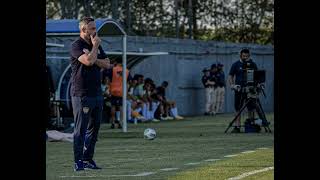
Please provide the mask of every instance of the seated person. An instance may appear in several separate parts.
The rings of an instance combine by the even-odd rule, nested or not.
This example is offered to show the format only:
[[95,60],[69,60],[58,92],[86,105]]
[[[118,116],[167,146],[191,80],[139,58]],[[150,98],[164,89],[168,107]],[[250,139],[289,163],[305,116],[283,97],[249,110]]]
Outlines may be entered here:
[[[163,116],[159,118],[166,120],[171,119],[183,119],[183,117],[178,115],[178,111],[176,105],[177,104],[173,101],[166,100],[165,91],[168,86],[168,82],[166,81],[164,81],[161,86],[156,89],[157,91],[158,100],[160,101],[160,115],[162,115]],[[174,117],[172,117],[168,115],[172,115]]]
[[159,122],[159,120],[154,117],[155,112],[158,107],[160,103],[156,101],[156,100],[152,98],[152,93],[154,92],[155,86],[152,80],[148,78],[148,79],[149,80],[145,81],[144,90],[143,98],[142,99],[144,103],[143,112],[142,112],[144,117],[145,116],[147,120],[155,122]]
[[141,112],[142,108],[142,103],[141,105],[139,98],[133,95],[133,92],[137,85],[137,76],[133,76],[135,77],[129,82],[127,98],[127,120],[130,122],[134,122],[143,121],[146,119],[138,112]]

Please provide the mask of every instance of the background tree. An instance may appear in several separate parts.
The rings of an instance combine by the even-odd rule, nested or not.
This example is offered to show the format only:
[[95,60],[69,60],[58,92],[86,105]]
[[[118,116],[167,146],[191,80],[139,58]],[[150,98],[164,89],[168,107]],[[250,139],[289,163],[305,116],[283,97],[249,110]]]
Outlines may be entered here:
[[91,16],[95,18],[113,18],[122,24],[129,35],[154,36],[165,37],[188,38],[204,40],[212,40],[247,43],[273,44],[274,12],[274,4],[273,0],[46,0],[46,5],[47,19],[78,19],[84,16]]

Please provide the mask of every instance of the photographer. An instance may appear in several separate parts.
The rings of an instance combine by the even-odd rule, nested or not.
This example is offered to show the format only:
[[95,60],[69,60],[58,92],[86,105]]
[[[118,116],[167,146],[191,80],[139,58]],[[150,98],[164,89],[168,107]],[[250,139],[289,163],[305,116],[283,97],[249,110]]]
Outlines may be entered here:
[[[244,105],[244,102],[247,98],[247,92],[244,91],[247,84],[246,83],[246,73],[245,75],[246,70],[250,69],[251,70],[257,70],[257,65],[250,58],[250,53],[249,49],[242,49],[240,53],[240,60],[237,61],[233,63],[229,73],[228,81],[230,86],[233,91],[234,89],[235,95],[234,104],[236,112],[238,113],[243,105]],[[250,119],[255,117],[254,116],[254,112],[253,111],[255,107],[254,103],[250,102],[247,106],[248,110],[248,115]],[[235,128],[231,132],[236,133],[240,132],[240,116],[236,119],[235,124]]]

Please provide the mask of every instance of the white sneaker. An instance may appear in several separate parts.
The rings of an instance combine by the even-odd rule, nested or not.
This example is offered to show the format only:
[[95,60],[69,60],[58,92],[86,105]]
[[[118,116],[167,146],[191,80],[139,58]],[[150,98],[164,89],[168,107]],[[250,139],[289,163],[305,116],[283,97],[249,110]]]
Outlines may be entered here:
[[143,116],[138,116],[137,119],[142,121],[143,122],[147,121],[147,119]]
[[169,120],[173,120],[174,118],[170,116],[165,117]]
[[160,119],[161,120],[169,120],[166,118],[161,116]]
[[184,117],[178,115],[174,117],[176,118],[174,119],[180,120],[184,119]]
[[153,119],[150,121],[155,122],[159,122],[161,121],[157,119]]
[[138,116],[137,119],[147,119],[143,116]]

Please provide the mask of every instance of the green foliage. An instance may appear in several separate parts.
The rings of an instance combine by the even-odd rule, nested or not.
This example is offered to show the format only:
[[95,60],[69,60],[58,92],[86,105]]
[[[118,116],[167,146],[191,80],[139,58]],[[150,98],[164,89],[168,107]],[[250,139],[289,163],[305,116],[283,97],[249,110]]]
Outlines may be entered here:
[[267,44],[273,44],[274,14],[274,4],[273,0],[174,0],[113,0],[46,0],[46,4],[47,19],[80,18],[85,15],[89,15],[95,18],[114,18],[123,24],[130,35],[170,37],[185,38],[190,38],[204,40],[212,40],[236,42]]

